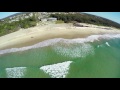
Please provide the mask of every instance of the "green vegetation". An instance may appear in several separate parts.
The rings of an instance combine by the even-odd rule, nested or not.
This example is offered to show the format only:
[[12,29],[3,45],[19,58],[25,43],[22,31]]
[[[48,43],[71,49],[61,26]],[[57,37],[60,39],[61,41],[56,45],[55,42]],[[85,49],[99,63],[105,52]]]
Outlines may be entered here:
[[[120,28],[120,24],[117,23],[107,19],[100,17],[88,14],[80,13],[71,14],[69,13],[65,14],[67,13],[63,13],[59,14],[57,13],[55,14],[50,14],[49,18],[50,17],[54,17],[58,19],[57,20],[55,23],[57,24],[62,23],[66,22],[64,23],[70,23],[68,22],[75,23],[73,22],[77,23],[75,22],[86,23],[98,25],[100,26],[100,25],[112,27]],[[31,27],[36,26],[37,22],[39,22],[38,17],[39,15],[36,16],[34,12],[33,15],[33,16],[22,20],[21,18],[19,21],[18,21],[9,22],[11,21],[10,18],[11,16],[10,16],[1,20],[0,23],[0,36],[16,31],[20,29],[21,28],[27,28]],[[28,16],[29,11],[28,13],[18,13],[14,15],[11,15],[13,16],[23,14],[28,14],[25,16]],[[46,17],[45,15],[44,17]],[[16,19],[17,20],[17,16]],[[5,21],[2,21],[3,20]]]
[[107,19],[100,17],[92,15],[86,14],[81,14],[75,13],[77,14],[51,14],[50,17],[54,17],[58,19],[58,20],[62,20],[66,23],[70,22],[75,21],[83,23],[95,24],[96,25],[108,26],[113,27],[120,28],[120,24],[117,23]]
[[5,20],[4,22],[0,22],[0,36],[13,32],[19,30],[21,28],[27,28],[31,27],[36,26],[38,20],[35,18],[35,16],[29,18],[27,18],[23,20],[16,21],[9,23],[8,21],[10,20]]
[[55,23],[57,24],[64,23],[64,21],[62,20],[57,20]]

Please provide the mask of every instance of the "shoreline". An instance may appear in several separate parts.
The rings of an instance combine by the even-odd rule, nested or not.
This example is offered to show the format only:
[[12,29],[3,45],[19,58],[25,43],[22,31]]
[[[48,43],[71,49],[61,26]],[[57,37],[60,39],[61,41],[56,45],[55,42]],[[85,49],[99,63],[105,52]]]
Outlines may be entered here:
[[71,24],[67,24],[63,23],[64,24],[50,24],[41,26],[41,25],[36,26],[31,28],[25,29],[21,29],[18,31],[11,33],[7,35],[3,36],[0,37],[0,50],[2,50],[12,48],[18,48],[28,46],[30,46],[39,42],[50,39],[57,38],[73,39],[76,38],[83,38],[88,36],[91,35],[108,34],[120,34],[120,30],[113,28],[109,30],[104,29],[104,27],[102,26],[95,26],[94,24],[94,27],[89,25],[89,27],[76,27]]

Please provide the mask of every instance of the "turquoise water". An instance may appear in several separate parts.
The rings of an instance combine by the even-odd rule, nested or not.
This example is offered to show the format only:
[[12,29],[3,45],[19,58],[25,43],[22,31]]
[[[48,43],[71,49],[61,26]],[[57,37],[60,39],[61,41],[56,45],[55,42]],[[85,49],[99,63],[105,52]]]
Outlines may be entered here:
[[67,39],[59,38],[52,39],[41,42],[32,46],[24,47],[20,48],[16,48],[4,50],[0,50],[0,78],[116,78],[120,77],[120,35],[118,34],[109,35],[105,34],[107,35],[93,35],[86,38]]

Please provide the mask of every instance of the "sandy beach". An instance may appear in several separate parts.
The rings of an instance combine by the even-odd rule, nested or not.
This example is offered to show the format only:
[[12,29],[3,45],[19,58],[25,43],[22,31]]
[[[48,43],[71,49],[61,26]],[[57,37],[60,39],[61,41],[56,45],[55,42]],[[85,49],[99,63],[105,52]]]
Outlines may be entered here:
[[103,34],[116,34],[120,33],[120,30],[113,28],[107,28],[106,30],[106,27],[93,25],[88,25],[88,27],[78,27],[71,25],[73,24],[68,24],[62,23],[64,24],[54,24],[38,25],[38,26],[26,29],[21,29],[18,31],[11,33],[7,35],[3,36],[0,37],[0,50],[11,48],[16,48],[28,46],[35,44],[41,41],[48,40],[46,39],[59,38],[64,38],[68,39],[77,38],[86,37],[90,35]]

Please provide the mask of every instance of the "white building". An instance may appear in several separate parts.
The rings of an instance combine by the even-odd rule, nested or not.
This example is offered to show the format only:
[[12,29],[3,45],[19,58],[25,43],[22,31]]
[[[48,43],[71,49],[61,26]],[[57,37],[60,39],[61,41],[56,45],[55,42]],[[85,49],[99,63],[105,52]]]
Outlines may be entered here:
[[29,16],[32,17],[33,15],[33,13],[30,13]]
[[57,18],[48,18],[47,21],[57,21]]
[[41,20],[42,22],[46,22],[47,20],[47,18],[42,18]]
[[24,18],[29,18],[29,16],[25,16]]

